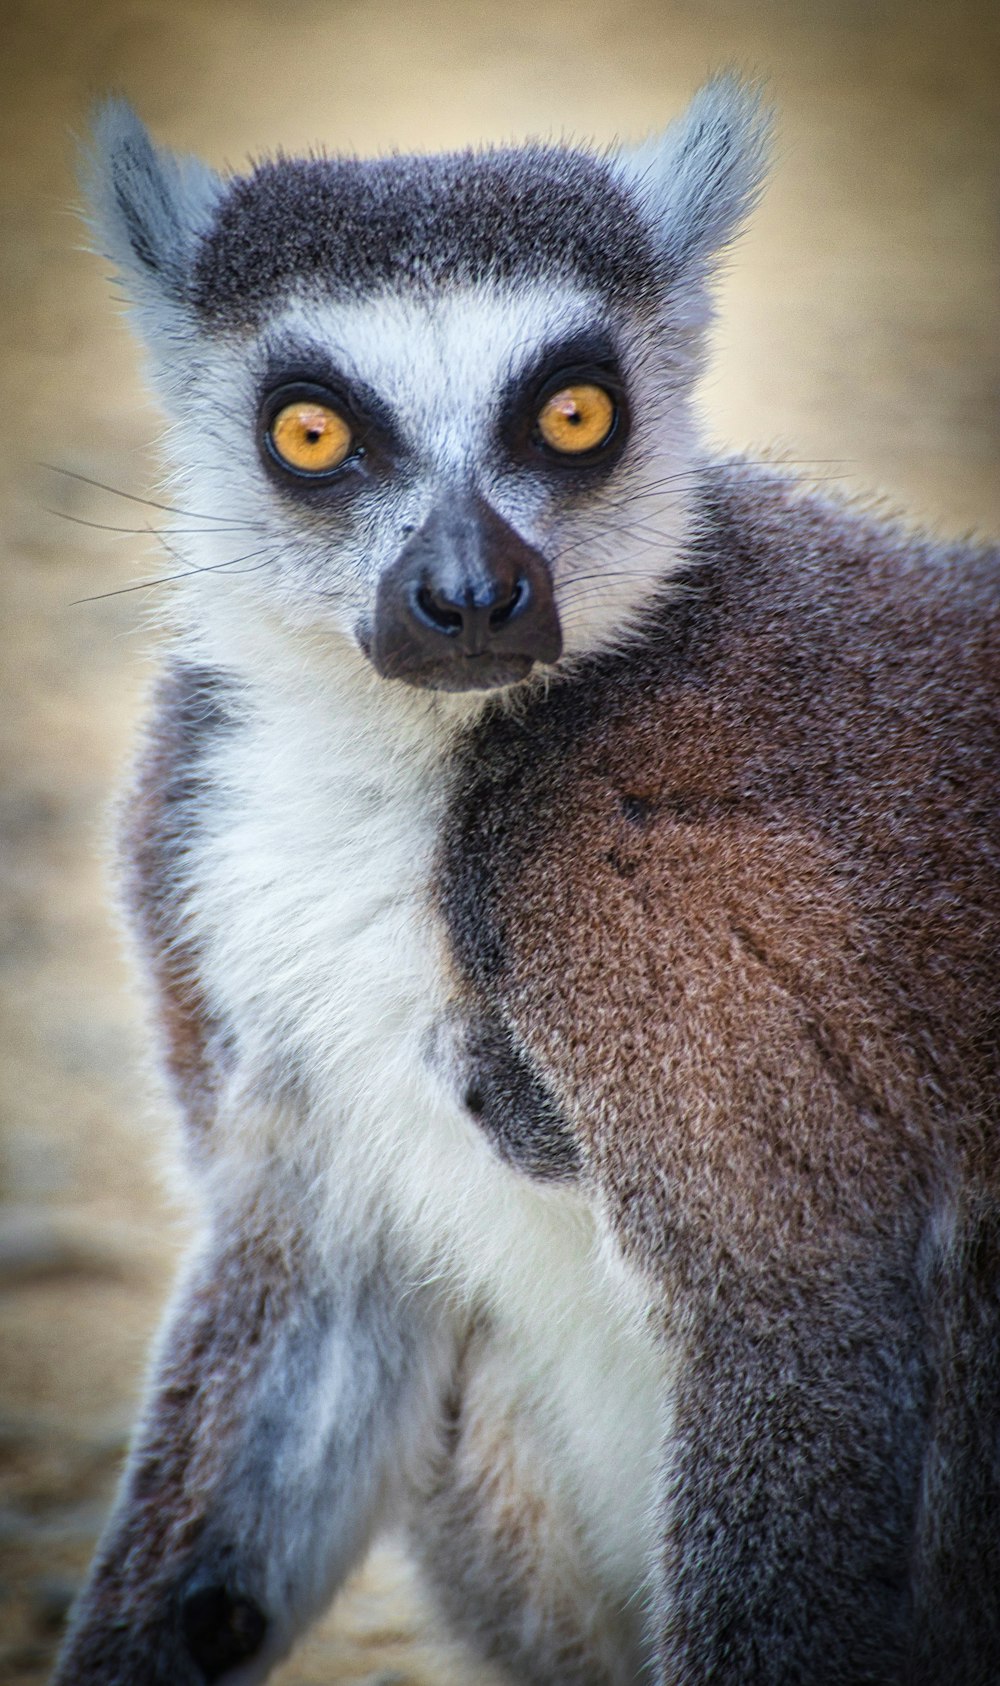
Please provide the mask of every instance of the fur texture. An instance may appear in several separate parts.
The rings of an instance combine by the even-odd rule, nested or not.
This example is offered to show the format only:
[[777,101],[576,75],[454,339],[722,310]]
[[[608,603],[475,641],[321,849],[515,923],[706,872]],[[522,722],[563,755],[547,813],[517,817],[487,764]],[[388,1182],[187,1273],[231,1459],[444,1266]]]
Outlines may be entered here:
[[[746,89],[713,83],[658,146],[602,158],[548,147],[428,160],[276,160],[229,184],[158,154],[121,107],[105,119],[97,201],[102,236],[133,289],[172,431],[179,500],[201,526],[125,824],[125,883],[207,1225],[165,1331],[130,1471],[57,1676],[62,1686],[264,1678],[385,1520],[404,1520],[447,1620],[520,1682],[564,1686],[986,1683],[1000,1648],[997,1199],[997,556],[928,544],[750,465],[704,461],[689,406],[709,313],[708,267],[757,194],[767,127]],[[369,659],[380,581],[414,531],[457,495],[484,501],[549,567],[565,654],[511,689],[439,691],[378,677]],[[339,474],[305,484],[276,469],[265,438],[269,395],[306,379],[352,416],[359,444]],[[603,382],[619,405],[613,453],[554,466],[533,431],[540,398],[558,380]]]

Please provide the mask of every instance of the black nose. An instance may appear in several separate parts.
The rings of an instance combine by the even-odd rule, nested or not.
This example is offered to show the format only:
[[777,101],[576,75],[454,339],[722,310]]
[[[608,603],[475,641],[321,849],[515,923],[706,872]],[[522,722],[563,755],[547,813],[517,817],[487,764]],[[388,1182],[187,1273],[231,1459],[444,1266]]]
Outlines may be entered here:
[[431,688],[457,690],[507,685],[526,677],[536,661],[551,663],[561,654],[562,640],[547,563],[484,500],[466,495],[438,508],[409,540],[381,580],[377,597],[371,657],[379,673]]
[[511,582],[498,578],[467,582],[460,598],[432,576],[426,583],[412,582],[410,590],[411,613],[431,629],[452,639],[464,654],[479,655],[488,649],[496,634],[516,616],[526,613],[531,608],[531,588],[527,577],[522,575]]

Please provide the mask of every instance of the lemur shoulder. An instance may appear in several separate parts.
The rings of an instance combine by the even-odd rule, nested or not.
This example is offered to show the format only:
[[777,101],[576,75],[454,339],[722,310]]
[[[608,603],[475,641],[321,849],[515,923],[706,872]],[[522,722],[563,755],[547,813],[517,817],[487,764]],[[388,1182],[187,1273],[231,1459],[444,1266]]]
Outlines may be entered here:
[[129,109],[111,104],[100,121],[90,183],[99,238],[120,269],[171,426],[172,502],[197,526],[123,826],[123,880],[204,1224],[167,1316],[131,1461],[56,1679],[73,1686],[262,1681],[386,1525],[404,1526],[446,1622],[523,1686],[985,1684],[1000,1657],[1000,1344],[996,551],[929,541],[751,461],[711,458],[690,403],[708,324],[712,265],[755,199],[767,127],[751,91],[720,79],[658,141],[632,154],[544,146],[374,161],[283,158],[228,179],[155,148]]

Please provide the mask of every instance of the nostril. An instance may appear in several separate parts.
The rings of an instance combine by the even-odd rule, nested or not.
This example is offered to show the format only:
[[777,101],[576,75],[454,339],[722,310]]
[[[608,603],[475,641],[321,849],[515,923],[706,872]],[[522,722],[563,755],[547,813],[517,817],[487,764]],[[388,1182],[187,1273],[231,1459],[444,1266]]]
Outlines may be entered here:
[[492,630],[500,628],[509,622],[523,605],[527,595],[527,583],[523,578],[517,581],[510,596],[506,602],[498,605],[489,613],[489,624]]
[[416,604],[425,620],[437,630],[451,635],[462,631],[464,623],[463,615],[459,610],[438,601],[426,586],[421,586],[416,593]]

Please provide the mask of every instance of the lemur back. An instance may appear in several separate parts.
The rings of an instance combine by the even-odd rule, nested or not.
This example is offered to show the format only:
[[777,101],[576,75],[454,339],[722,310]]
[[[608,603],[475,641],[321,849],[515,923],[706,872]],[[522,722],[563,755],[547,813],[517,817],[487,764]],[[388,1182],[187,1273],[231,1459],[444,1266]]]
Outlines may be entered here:
[[996,552],[935,545],[750,462],[711,460],[699,444],[689,399],[709,314],[709,270],[758,190],[766,127],[748,90],[717,81],[660,142],[631,155],[539,148],[421,160],[280,160],[232,181],[154,150],[130,112],[109,108],[93,177],[99,229],[126,277],[173,428],[182,504],[203,521],[123,823],[123,884],[205,1224],[167,1321],[129,1471],[56,1678],[75,1683],[262,1681],[386,1524],[403,1524],[446,1621],[527,1686],[987,1682],[1000,1652],[998,1122]]

